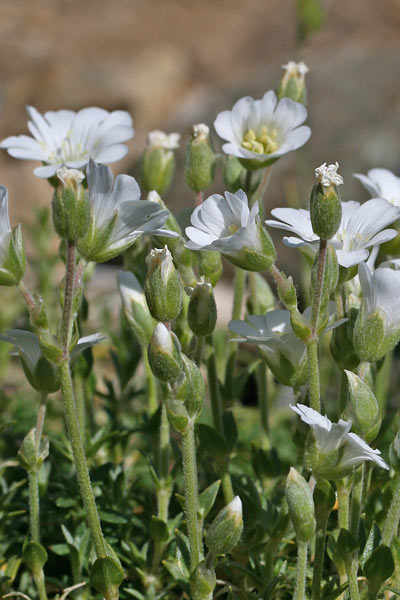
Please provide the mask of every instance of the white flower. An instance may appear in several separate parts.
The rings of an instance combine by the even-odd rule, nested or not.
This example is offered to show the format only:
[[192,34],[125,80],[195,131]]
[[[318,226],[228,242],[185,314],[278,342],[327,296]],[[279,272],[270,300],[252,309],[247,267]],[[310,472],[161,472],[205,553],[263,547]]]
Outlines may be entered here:
[[366,263],[360,263],[358,273],[364,300],[365,308],[364,319],[376,311],[383,315],[385,327],[385,335],[388,336],[397,332],[400,327],[400,272],[389,268],[378,268],[373,273]]
[[226,111],[219,113],[214,123],[216,131],[220,137],[228,142],[221,147],[225,153],[254,161],[262,166],[277,159],[281,156],[304,145],[311,135],[311,129],[306,126],[300,126],[305,120],[307,116],[307,110],[303,105],[288,98],[283,98],[278,101],[274,91],[269,91],[259,101],[249,97],[245,97],[237,101],[231,111]]
[[193,136],[196,138],[200,136],[205,137],[209,136],[209,127],[205,124],[201,123],[199,124],[195,124],[193,127]]
[[145,295],[143,289],[135,275],[131,272],[119,270],[117,276],[117,282],[123,306],[128,312],[131,311],[131,307],[132,303],[141,305],[143,309],[148,309]]
[[[336,250],[339,264],[348,268],[368,259],[369,247],[381,244],[396,237],[397,233],[394,229],[383,229],[400,217],[400,209],[391,205],[384,199],[374,198],[361,205],[354,201],[342,202],[342,220],[338,231],[329,242]],[[298,247],[307,246],[317,248],[319,241],[319,237],[313,233],[309,210],[288,208],[276,208],[271,211],[272,215],[281,221],[269,220],[265,223],[275,228],[287,230],[299,237],[284,237],[283,242],[290,247]]]
[[104,165],[97,165],[91,159],[87,168],[87,177],[91,210],[91,223],[88,234],[79,241],[79,249],[84,257],[95,262],[102,262],[118,255],[129,246],[144,233],[169,237],[178,237],[177,233],[159,229],[165,222],[169,215],[168,211],[160,209],[158,203],[140,200],[140,189],[135,179],[127,175],[118,175],[114,183],[111,169]]
[[400,207],[400,178],[395,175],[389,170],[380,168],[376,168],[369,171],[368,172],[367,176],[362,174],[354,174],[354,177],[356,177],[368,191],[372,197],[378,197],[386,200],[395,206]]
[[84,168],[91,158],[101,163],[108,163],[118,161],[128,152],[128,148],[122,143],[132,138],[134,134],[131,117],[126,111],[116,111],[110,112],[96,107],[86,108],[76,112],[68,110],[50,111],[41,115],[35,108],[28,106],[27,111],[29,116],[28,127],[33,137],[24,135],[8,137],[0,143],[0,147],[7,149],[8,153],[15,158],[40,161],[48,165],[35,168],[34,173],[37,177],[48,178],[54,176],[57,170],[64,165],[71,168]]
[[[339,450],[338,461],[334,468],[337,472],[338,476],[350,469],[357,466],[365,461],[371,461],[385,469],[389,468],[381,457],[379,449],[373,449],[354,433],[349,433],[353,422],[341,420],[337,423],[332,423],[327,417],[322,415],[316,411],[302,404],[295,405],[290,408],[301,417],[302,421],[308,424],[312,428],[317,448],[321,453],[325,455]],[[333,465],[328,465],[331,469]],[[328,473],[328,478],[332,478]]]
[[319,167],[315,169],[315,174],[316,178],[320,181],[323,187],[328,187],[332,185],[339,185],[343,184],[343,180],[342,176],[337,173],[339,166],[338,162],[334,163],[327,166],[325,162]]
[[148,143],[150,147],[158,147],[162,148],[166,150],[170,150],[175,149],[179,147],[180,138],[180,134],[176,133],[167,134],[159,130],[154,130],[148,134]]
[[300,76],[304,77],[309,71],[309,69],[303,60],[298,63],[294,61],[289,61],[286,65],[282,65],[282,69],[284,69],[288,75],[289,76]]
[[78,187],[82,183],[85,178],[85,176],[83,172],[79,170],[75,169],[71,169],[67,167],[62,167],[56,170],[56,174],[58,179],[63,183],[64,187],[66,187],[70,185],[74,187]]
[[[232,339],[233,342],[252,342],[257,344],[261,353],[271,370],[279,380],[286,385],[297,387],[305,382],[307,375],[307,355],[305,343],[298,338],[293,331],[290,318],[290,314],[288,310],[279,309],[268,312],[264,315],[249,315],[246,321],[238,320],[231,321],[228,325],[229,329],[241,337]],[[329,320],[324,333],[342,324],[346,319],[335,321],[335,304],[331,301],[328,306],[329,314]],[[311,306],[304,311],[305,320],[309,322],[311,314]]]
[[190,241],[187,243],[187,247],[193,250],[212,250],[221,252],[232,262],[238,266],[250,270],[267,270],[275,258],[275,251],[269,236],[261,226],[258,215],[259,211],[258,203],[254,204],[250,211],[247,197],[243,190],[239,190],[234,194],[225,191],[225,197],[218,194],[212,195],[193,211],[191,218],[192,226],[186,228],[186,234]]

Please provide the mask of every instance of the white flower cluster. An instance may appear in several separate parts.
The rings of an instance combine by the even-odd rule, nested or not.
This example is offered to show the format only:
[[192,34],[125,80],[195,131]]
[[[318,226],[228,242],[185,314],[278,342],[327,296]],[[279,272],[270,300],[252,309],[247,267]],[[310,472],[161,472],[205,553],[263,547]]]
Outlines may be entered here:
[[167,134],[162,131],[158,130],[154,130],[148,134],[148,143],[150,147],[157,147],[162,148],[166,150],[171,150],[179,148],[180,134],[176,133]]
[[341,175],[337,173],[339,166],[338,162],[334,163],[327,166],[325,162],[319,167],[315,169],[315,174],[316,178],[320,181],[323,187],[328,187],[332,185],[339,185],[343,184],[343,179]]

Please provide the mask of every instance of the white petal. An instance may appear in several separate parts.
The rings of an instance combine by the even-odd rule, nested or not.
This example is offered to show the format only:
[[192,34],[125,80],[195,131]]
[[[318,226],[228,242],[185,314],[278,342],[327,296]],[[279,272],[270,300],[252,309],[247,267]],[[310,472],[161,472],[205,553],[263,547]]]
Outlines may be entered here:
[[222,139],[239,144],[243,141],[237,137],[234,132],[231,121],[231,115],[230,111],[223,111],[218,114],[214,122],[214,127],[217,133]]
[[122,158],[128,153],[128,149],[126,145],[122,144],[116,144],[114,145],[99,149],[99,152],[95,151],[92,156],[97,162],[104,163],[116,162]]
[[35,168],[33,172],[37,177],[44,178],[49,178],[55,175],[57,170],[63,165],[60,162],[59,164],[43,166]]

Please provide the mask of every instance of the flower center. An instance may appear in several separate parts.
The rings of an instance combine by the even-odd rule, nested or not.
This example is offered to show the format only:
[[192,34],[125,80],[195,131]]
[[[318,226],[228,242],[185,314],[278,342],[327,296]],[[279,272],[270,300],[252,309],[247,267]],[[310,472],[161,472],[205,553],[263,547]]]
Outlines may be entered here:
[[54,150],[45,143],[41,143],[42,149],[48,152],[48,157],[47,159],[50,164],[55,164],[80,161],[83,160],[87,160],[89,156],[89,151],[83,147],[82,143],[80,142],[73,144],[70,137],[70,133],[68,133],[61,143],[59,147]]
[[274,152],[278,149],[278,133],[276,129],[268,129],[264,124],[257,134],[251,129],[247,130],[243,138],[242,147],[253,152],[260,154],[270,154]]
[[239,226],[235,224],[232,224],[228,226],[228,230],[231,235],[232,235],[238,231],[239,227]]

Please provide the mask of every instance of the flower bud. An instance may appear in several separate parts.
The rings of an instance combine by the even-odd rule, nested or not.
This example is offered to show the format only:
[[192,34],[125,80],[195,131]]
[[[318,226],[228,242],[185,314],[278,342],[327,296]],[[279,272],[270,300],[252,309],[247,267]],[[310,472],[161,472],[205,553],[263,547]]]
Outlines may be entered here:
[[287,64],[282,66],[285,72],[279,84],[277,92],[278,99],[286,97],[294,101],[306,105],[307,99],[307,95],[305,83],[305,75],[310,71],[303,61],[297,63],[293,61],[289,61]]
[[186,150],[185,165],[185,178],[187,183],[194,191],[199,192],[204,190],[210,186],[213,180],[215,172],[215,168],[216,156],[211,145],[208,126],[204,124],[198,124],[193,126],[192,135]]
[[193,600],[212,600],[213,596],[213,592],[215,588],[216,582],[216,575],[214,569],[208,568],[204,560],[197,566],[193,575],[193,579],[191,588],[193,595]]
[[242,504],[238,495],[233,500],[218,513],[211,525],[206,535],[206,544],[210,551],[215,555],[225,554],[231,551],[239,542],[243,529]]
[[167,415],[170,423],[173,428],[178,432],[183,434],[187,432],[191,426],[192,421],[189,417],[188,413],[184,404],[181,400],[176,399],[172,394],[169,394],[166,399],[166,405]]
[[361,362],[373,362],[380,359],[385,354],[384,350],[385,334],[385,319],[379,308],[367,315],[363,304],[358,313],[357,319],[354,327],[353,338],[354,349]]
[[148,358],[153,374],[159,379],[166,382],[172,382],[176,380],[180,374],[183,367],[179,343],[175,335],[167,329],[163,323],[158,323],[154,330],[153,334],[148,347]]
[[205,283],[204,280],[197,283],[196,287],[192,288],[189,288],[190,301],[188,307],[188,315],[187,315],[189,327],[196,336],[203,336],[210,335],[213,331],[215,327],[217,318],[217,309],[214,297],[212,285],[209,283]]
[[330,347],[331,354],[339,368],[352,370],[356,369],[360,361],[354,349],[353,340],[353,334],[355,319],[356,321],[358,310],[351,308],[348,312],[348,320],[332,331]]
[[36,447],[36,441],[35,437],[36,433],[36,429],[32,428],[23,440],[20,448],[18,452],[18,459],[20,466],[28,472],[37,470],[42,464],[49,454],[49,441],[47,437],[42,437],[38,449]]
[[232,155],[224,156],[224,168],[223,172],[224,188],[233,193],[237,192],[239,189],[243,189],[245,186],[246,172],[247,172],[237,157]]
[[166,245],[163,249],[153,249],[146,258],[148,270],[145,280],[144,289],[148,306],[151,314],[157,321],[169,321],[177,317],[181,309],[182,299],[182,284],[178,273],[174,266],[172,256]]
[[316,524],[317,528],[323,527],[327,520],[331,511],[335,505],[336,495],[332,485],[327,480],[321,479],[317,481],[314,489],[313,496]]
[[400,432],[398,432],[390,446],[389,453],[389,457],[390,465],[395,471],[398,475],[400,472]]
[[34,292],[33,296],[35,304],[33,308],[30,312],[30,321],[33,328],[41,330],[48,330],[49,328],[47,311],[42,297],[38,294]]
[[295,530],[298,541],[308,543],[315,532],[316,524],[314,513],[314,506],[312,494],[309,486],[303,477],[293,468],[291,468],[287,478],[285,491],[286,499],[288,503],[289,513],[291,519]]
[[288,277],[281,271],[281,279],[278,280],[277,285],[277,289],[279,298],[287,310],[291,311],[297,309],[297,296],[295,287],[293,281],[292,276]]
[[122,302],[124,314],[131,329],[140,344],[144,346],[148,344],[152,336],[156,324],[150,313],[143,290],[134,274],[129,272],[118,271],[118,286]]
[[219,252],[214,251],[210,250],[211,251],[203,251],[199,252],[200,260],[200,269],[202,274],[206,280],[210,282],[214,288],[219,281],[223,271],[221,256]]
[[[159,205],[162,210],[168,210],[169,215],[163,226],[164,229],[175,232],[180,236],[182,236],[182,231],[180,226],[177,220],[173,214],[169,211],[166,205],[158,193],[154,190],[149,192],[147,200],[151,202],[155,202]],[[172,237],[162,236],[161,234],[157,234],[157,245],[167,245],[171,252],[179,245],[183,243],[181,237]]]
[[310,214],[312,226],[314,233],[324,240],[328,240],[332,238],[339,228],[341,222],[342,214],[341,202],[337,186],[343,183],[342,177],[337,173],[338,163],[329,165],[328,168],[325,163],[315,170],[317,180],[312,189],[310,200]]
[[352,421],[354,431],[368,443],[372,442],[377,436],[381,426],[382,421],[377,400],[373,392],[365,382],[361,380],[358,376],[350,371],[344,370],[347,376],[350,400],[349,413],[349,417]]
[[200,414],[203,408],[205,395],[205,387],[203,378],[197,365],[183,354],[182,355],[183,371],[174,386],[174,392],[176,399],[184,403],[189,417],[196,419]]
[[75,241],[81,238],[87,233],[90,222],[90,205],[87,194],[82,186],[82,182],[86,176],[79,170],[62,167],[57,172],[59,183],[54,193],[52,203],[54,227],[59,236],[70,241]]
[[143,155],[141,167],[141,178],[142,188],[148,192],[154,190],[162,196],[167,191],[171,184],[175,169],[175,158],[172,150],[179,147],[180,134],[174,133],[168,135],[161,131],[157,130],[149,133],[148,140],[148,144]]

